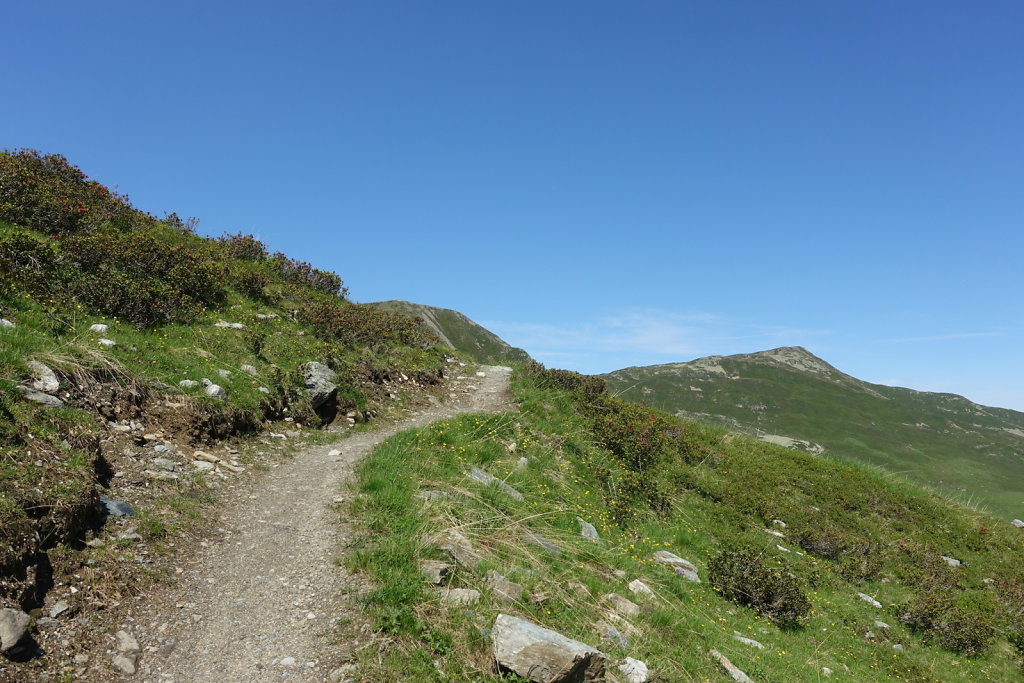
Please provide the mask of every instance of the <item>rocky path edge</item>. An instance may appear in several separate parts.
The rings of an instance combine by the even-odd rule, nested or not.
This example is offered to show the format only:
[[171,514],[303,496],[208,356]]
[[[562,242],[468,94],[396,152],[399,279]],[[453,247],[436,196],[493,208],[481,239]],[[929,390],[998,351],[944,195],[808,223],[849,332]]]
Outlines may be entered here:
[[165,683],[255,681],[327,681],[338,677],[339,647],[330,643],[334,625],[359,619],[354,597],[358,590],[357,579],[335,563],[352,531],[331,507],[351,479],[355,465],[377,445],[395,433],[465,413],[498,412],[512,408],[508,385],[512,369],[501,366],[483,366],[477,376],[466,378],[449,402],[428,408],[380,431],[358,433],[333,444],[308,448],[254,480],[249,491],[224,510],[218,529],[221,540],[197,546],[190,562],[179,569],[180,583],[164,595],[145,601],[130,613],[120,628],[131,640],[112,638],[106,661],[93,660],[89,674],[80,680],[141,680]]

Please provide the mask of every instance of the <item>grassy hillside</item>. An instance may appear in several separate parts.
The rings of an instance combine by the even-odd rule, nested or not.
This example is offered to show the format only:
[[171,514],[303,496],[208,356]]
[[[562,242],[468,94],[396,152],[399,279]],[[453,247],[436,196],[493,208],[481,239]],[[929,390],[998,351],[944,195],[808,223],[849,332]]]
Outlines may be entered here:
[[962,500],[983,506],[1009,518],[1024,518],[1024,413],[977,405],[959,396],[871,384],[846,375],[801,348],[785,348],[760,353],[700,359],[687,363],[628,368],[605,375],[611,392],[684,417],[715,424],[780,443],[792,438],[806,443],[793,444],[799,448],[834,455],[885,468]]
[[[517,372],[513,388],[521,410],[499,415],[472,415],[394,436],[360,465],[359,495],[344,514],[363,523],[365,532],[347,562],[369,574],[377,588],[363,598],[368,611],[390,638],[359,660],[361,681],[495,680],[490,631],[499,612],[516,615],[604,650],[612,673],[626,656],[645,661],[657,681],[719,681],[727,678],[710,652],[716,649],[757,682],[884,681],[1019,681],[1024,644],[1024,532],[1006,522],[955,504],[876,470],[801,453],[677,418],[600,394],[601,383],[562,371]],[[701,581],[696,584],[652,557],[664,549],[693,563]],[[438,587],[423,579],[424,561],[446,563],[451,569]],[[497,485],[481,484],[468,474],[476,466],[523,494],[520,501]],[[448,589],[476,589],[480,595],[472,605],[451,604]],[[471,552],[449,550],[453,529],[463,536]],[[580,519],[595,526],[601,540],[582,538]],[[522,587],[522,594],[496,582],[493,571]],[[943,556],[964,562],[955,568]]]
[[[407,390],[441,384],[447,352],[411,318],[348,302],[340,276],[269,251],[251,235],[228,235],[212,240],[193,233],[194,221],[184,221],[173,214],[159,220],[141,212],[59,156],[25,151],[0,154],[0,606],[41,607],[52,572],[79,571],[91,551],[80,545],[101,524],[103,495],[137,506],[143,542],[160,543],[185,513],[190,496],[208,497],[207,488],[245,468],[235,461],[235,443],[216,467],[191,463],[193,450],[233,437],[272,431],[280,438],[336,420],[344,424],[366,421]],[[321,402],[309,390],[299,367],[313,360],[335,371],[336,393]],[[132,590],[116,557],[89,570],[110,569],[110,583]]]
[[531,360],[526,351],[511,346],[491,332],[457,311],[412,303],[405,301],[394,300],[367,304],[386,311],[411,316],[419,319],[424,329],[438,337],[444,345],[462,352],[478,363],[495,364],[523,363]]

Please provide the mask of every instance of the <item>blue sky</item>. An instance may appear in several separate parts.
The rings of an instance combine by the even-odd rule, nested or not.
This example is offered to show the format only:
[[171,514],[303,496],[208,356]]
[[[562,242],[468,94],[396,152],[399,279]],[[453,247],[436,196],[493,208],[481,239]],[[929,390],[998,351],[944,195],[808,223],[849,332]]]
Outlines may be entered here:
[[275,248],[342,274],[357,302],[399,298],[460,310],[551,365],[593,372],[800,344],[856,377],[926,390],[959,392],[979,402],[1024,410],[1024,266],[1024,4],[1017,2],[607,2],[603,0],[494,2],[53,2],[3,4],[5,105],[0,110],[0,146],[63,153],[91,175],[124,191],[142,209],[200,217],[200,233],[252,232]]

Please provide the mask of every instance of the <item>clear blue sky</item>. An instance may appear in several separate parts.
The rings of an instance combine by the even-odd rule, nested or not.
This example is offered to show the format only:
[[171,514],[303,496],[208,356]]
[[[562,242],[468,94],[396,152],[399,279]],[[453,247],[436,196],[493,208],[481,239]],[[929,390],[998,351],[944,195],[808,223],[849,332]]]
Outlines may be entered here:
[[33,2],[3,3],[4,46],[0,146],[63,153],[91,175],[128,193],[139,208],[201,218],[201,233],[253,232],[275,248],[342,274],[357,302],[399,298],[461,310],[550,365],[593,372],[800,344],[856,377],[928,390],[958,392],[980,402],[1024,410],[1024,4],[1018,1],[681,2],[532,1],[214,2]]

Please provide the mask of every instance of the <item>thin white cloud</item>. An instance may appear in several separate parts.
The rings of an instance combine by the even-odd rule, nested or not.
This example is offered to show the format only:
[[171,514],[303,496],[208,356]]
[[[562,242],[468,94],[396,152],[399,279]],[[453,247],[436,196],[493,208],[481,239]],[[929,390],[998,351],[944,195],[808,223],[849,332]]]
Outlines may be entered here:
[[709,313],[683,313],[652,309],[638,309],[603,316],[593,320],[560,324],[516,323],[497,321],[480,321],[483,325],[513,345],[521,347],[543,362],[559,363],[563,367],[590,372],[604,372],[628,366],[685,361],[704,355],[749,352],[777,346],[806,343],[807,339],[829,333],[823,330],[809,330],[774,325],[752,324]]
[[976,332],[974,333],[959,333],[917,337],[900,338],[890,339],[885,341],[892,343],[908,343],[929,342],[953,340],[989,337],[1003,336],[1003,332]]

